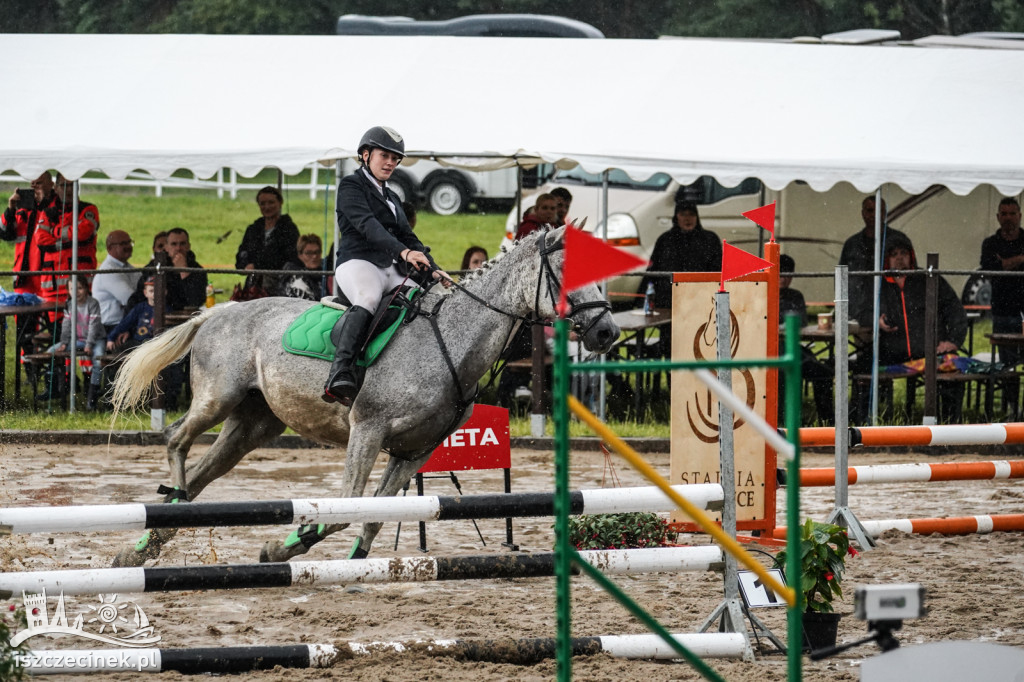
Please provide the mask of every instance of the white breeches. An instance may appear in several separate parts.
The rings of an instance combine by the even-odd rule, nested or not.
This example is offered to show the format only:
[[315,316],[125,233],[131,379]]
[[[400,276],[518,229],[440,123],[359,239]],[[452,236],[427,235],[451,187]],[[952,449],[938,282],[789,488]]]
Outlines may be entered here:
[[399,285],[404,281],[405,277],[399,273],[395,265],[391,265],[386,268],[380,268],[367,261],[353,259],[342,263],[336,268],[335,278],[340,289],[352,304],[373,312],[383,297],[384,293]]

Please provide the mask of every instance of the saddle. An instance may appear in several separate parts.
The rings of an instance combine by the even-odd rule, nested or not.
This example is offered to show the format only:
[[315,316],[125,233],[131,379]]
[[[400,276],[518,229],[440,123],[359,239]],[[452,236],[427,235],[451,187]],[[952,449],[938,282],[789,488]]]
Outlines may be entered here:
[[[334,355],[335,345],[331,338],[332,329],[350,304],[345,298],[326,297],[300,315],[287,329],[282,338],[282,346],[289,353],[331,361]],[[378,306],[371,324],[372,336],[365,344],[356,364],[361,367],[368,367],[377,359],[402,325],[411,322],[419,312],[419,300],[423,292],[419,287],[402,286],[400,292],[392,298],[393,289],[386,294]]]

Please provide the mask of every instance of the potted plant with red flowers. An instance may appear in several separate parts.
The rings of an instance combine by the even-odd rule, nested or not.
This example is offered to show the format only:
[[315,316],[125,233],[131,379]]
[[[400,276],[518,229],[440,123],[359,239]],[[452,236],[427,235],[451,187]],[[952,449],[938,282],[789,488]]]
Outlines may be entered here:
[[[801,528],[801,573],[799,587],[805,606],[803,617],[805,639],[812,650],[836,644],[840,615],[834,612],[832,600],[843,597],[841,585],[846,558],[858,553],[850,544],[846,529],[838,525],[816,522],[808,519]],[[777,560],[782,566],[786,566],[786,552],[779,552]],[[790,585],[795,582],[786,577]]]

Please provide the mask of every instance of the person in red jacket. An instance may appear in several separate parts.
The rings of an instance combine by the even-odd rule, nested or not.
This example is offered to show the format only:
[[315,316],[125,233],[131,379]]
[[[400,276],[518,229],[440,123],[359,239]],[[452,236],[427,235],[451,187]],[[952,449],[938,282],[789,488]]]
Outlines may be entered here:
[[[42,254],[41,270],[62,271],[72,270],[73,243],[76,236],[73,232],[73,198],[74,184],[58,173],[54,189],[55,201],[50,207],[40,211],[35,228],[35,236]],[[100,226],[98,210],[92,203],[79,201],[78,208],[77,242],[77,270],[92,270],[97,268],[96,251],[96,241]],[[39,294],[46,302],[53,303],[57,312],[69,298],[68,290],[69,274],[44,274],[39,277]]]
[[[31,182],[31,196],[24,196],[25,190],[14,192],[9,198],[7,208],[0,217],[0,239],[14,242],[14,257],[13,270],[19,273],[40,270],[42,262],[41,255],[35,236],[35,228],[40,212],[52,206],[55,200],[54,183],[48,171]],[[39,294],[38,276],[34,275],[19,274],[14,277],[13,288],[15,293]]]

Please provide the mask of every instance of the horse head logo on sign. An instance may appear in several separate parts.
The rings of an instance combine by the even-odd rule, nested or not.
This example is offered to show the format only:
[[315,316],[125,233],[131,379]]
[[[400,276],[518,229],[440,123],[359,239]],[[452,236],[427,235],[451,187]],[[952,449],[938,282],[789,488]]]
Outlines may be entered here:
[[[719,442],[719,426],[714,414],[717,410],[717,400],[713,400],[712,390],[707,389],[704,402],[694,391],[693,398],[686,401],[686,413],[689,424],[695,436],[702,441],[708,443]],[[717,355],[715,351],[717,344],[714,319],[715,308],[713,304],[709,309],[708,319],[697,329],[693,337],[693,355],[698,360],[714,359]],[[748,368],[737,370],[743,378],[745,385],[745,403],[753,410],[756,397],[754,377]],[[730,311],[730,356],[734,358],[740,345],[741,328],[735,312]],[[740,417],[733,422],[733,429],[738,428],[745,422]],[[695,414],[699,421],[694,419]]]

